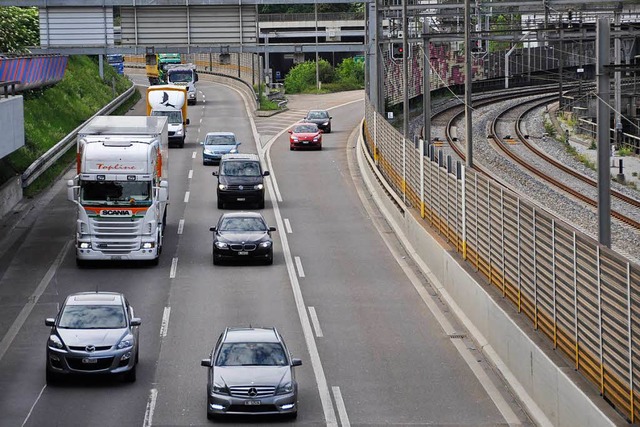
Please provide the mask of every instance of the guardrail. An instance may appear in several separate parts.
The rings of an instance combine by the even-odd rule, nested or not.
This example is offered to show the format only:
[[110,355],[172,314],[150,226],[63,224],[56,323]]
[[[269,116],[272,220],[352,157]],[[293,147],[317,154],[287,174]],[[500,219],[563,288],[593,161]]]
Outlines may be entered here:
[[[626,133],[621,132],[620,135],[619,140],[615,130],[610,128],[609,131],[610,144],[619,144],[621,148],[623,147],[631,150],[636,154],[640,154],[640,137]],[[590,137],[595,141],[597,138],[597,124],[589,120],[579,118],[577,125],[577,131]]]
[[594,385],[602,396],[633,423],[640,413],[640,312],[640,266],[634,264],[553,216],[541,208],[491,179],[457,165],[432,145],[428,151],[430,156],[422,156],[419,150],[378,113],[367,99],[365,115],[365,135],[367,146],[379,170],[397,197],[445,239],[467,264],[483,276],[514,307],[514,312],[529,320],[532,327],[548,338],[551,346],[570,360],[571,365]]
[[[73,146],[76,144],[76,135],[86,122],[84,122],[61,140],[29,166],[21,176],[22,185],[23,189],[29,185],[43,173],[61,157]],[[98,115],[108,115],[114,111],[128,99],[132,96],[135,91],[135,85],[132,84],[130,88],[100,110],[87,121]]]

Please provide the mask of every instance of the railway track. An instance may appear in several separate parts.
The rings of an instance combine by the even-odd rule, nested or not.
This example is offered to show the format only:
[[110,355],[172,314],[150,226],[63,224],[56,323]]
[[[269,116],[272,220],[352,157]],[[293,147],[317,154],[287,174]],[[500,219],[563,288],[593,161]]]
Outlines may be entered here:
[[[512,111],[523,106],[509,107],[495,116],[491,122],[489,138],[493,140],[495,145],[510,159],[544,181],[554,186],[584,203],[597,208],[597,200],[581,192],[562,180],[553,176],[537,167],[513,152],[500,136],[497,131],[498,122]],[[535,109],[552,101],[558,95],[543,95],[517,117],[514,123],[517,141],[545,162],[566,174],[590,186],[597,188],[597,182],[592,179],[557,161],[538,149],[529,142],[522,131],[521,125],[525,116]],[[454,124],[465,112],[460,110],[450,118],[445,129],[446,138],[451,148],[463,161],[466,157],[462,149],[454,139],[451,130]],[[611,189],[611,195],[621,202],[635,208],[640,208],[640,201],[630,197],[618,191]],[[640,230],[640,222],[616,210],[611,209],[611,216],[635,228]],[[500,99],[494,98],[478,104],[474,103],[474,107],[483,106],[515,98],[510,96]],[[489,177],[494,175],[480,165],[476,164],[473,168]]]

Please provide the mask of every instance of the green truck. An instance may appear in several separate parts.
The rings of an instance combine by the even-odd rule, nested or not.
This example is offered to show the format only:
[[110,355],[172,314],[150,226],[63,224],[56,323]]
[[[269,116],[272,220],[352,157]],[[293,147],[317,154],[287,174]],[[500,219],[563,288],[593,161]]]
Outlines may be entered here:
[[163,53],[159,54],[151,53],[145,56],[146,72],[150,85],[165,84],[167,83],[166,72],[167,65],[172,64],[181,64],[181,55],[176,53]]

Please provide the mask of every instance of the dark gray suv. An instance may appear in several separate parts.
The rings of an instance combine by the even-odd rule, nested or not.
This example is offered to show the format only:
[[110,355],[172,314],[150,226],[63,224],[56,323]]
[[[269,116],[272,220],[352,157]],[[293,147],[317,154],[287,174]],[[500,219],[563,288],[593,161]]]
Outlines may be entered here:
[[302,364],[300,359],[291,358],[284,341],[275,328],[226,328],[219,338],[209,358],[201,360],[201,365],[208,367],[207,384],[207,415],[210,419],[220,415],[257,415],[280,414],[295,418],[297,414],[297,402],[298,388],[293,368]]
[[71,374],[83,375],[90,374],[121,374],[128,383],[136,380],[136,368],[138,361],[138,331],[141,320],[135,317],[133,309],[123,294],[112,292],[83,292],[69,295],[55,318],[47,318],[44,323],[52,328],[47,344],[46,379],[49,385],[63,376]]

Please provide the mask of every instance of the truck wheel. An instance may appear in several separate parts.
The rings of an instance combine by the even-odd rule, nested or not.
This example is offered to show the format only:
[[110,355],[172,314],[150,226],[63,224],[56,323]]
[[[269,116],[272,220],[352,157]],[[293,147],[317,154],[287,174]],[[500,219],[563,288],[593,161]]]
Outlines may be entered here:
[[81,260],[83,259],[76,258],[76,266],[79,268],[85,268],[88,266],[88,262],[85,260]]

